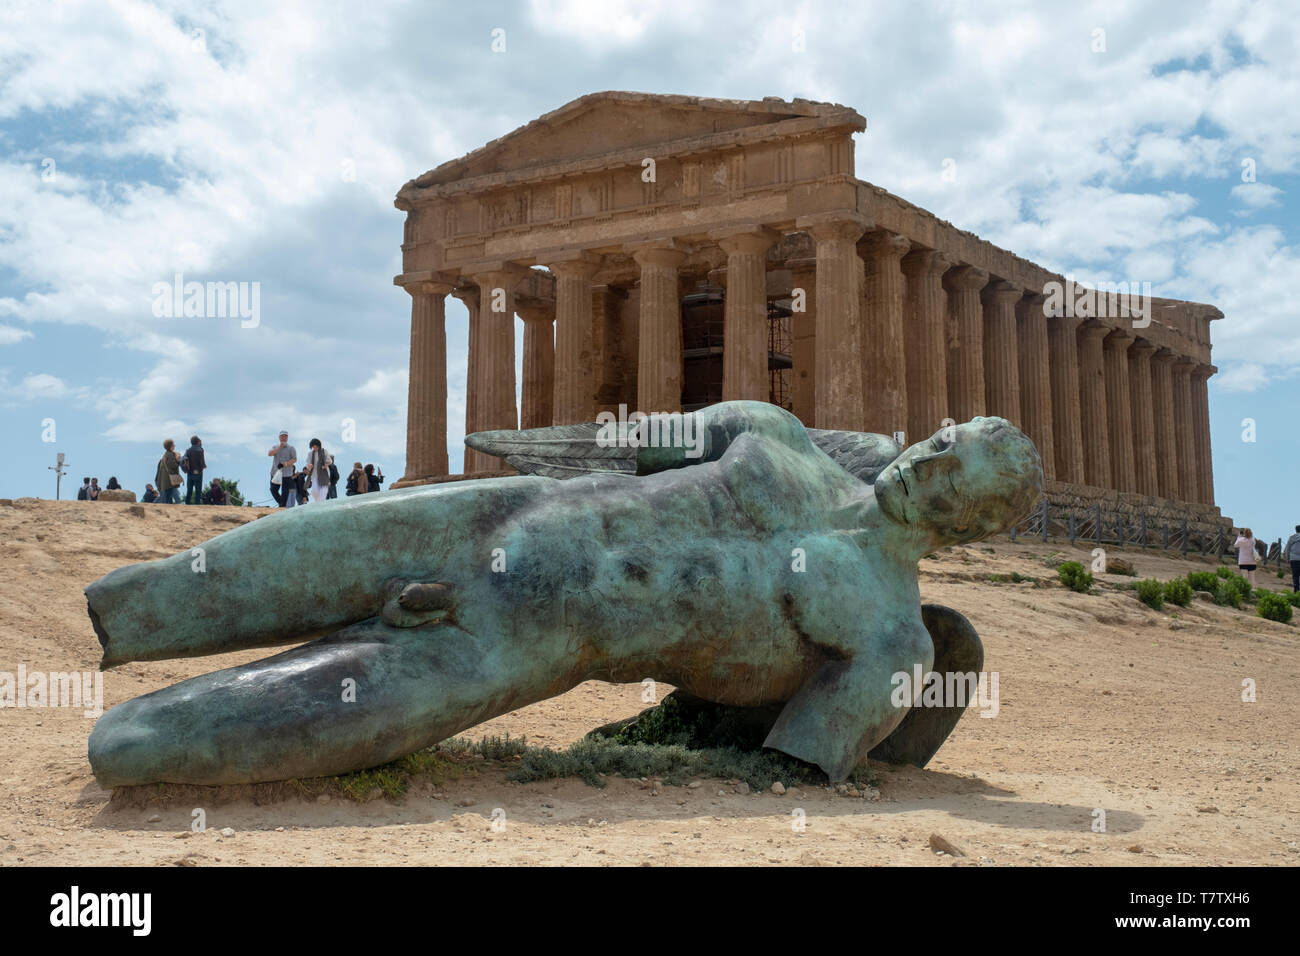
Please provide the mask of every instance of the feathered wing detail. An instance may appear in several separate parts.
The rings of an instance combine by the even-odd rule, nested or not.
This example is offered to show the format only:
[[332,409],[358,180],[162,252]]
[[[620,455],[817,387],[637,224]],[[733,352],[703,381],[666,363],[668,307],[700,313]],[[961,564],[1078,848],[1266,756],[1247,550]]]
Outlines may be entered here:
[[810,428],[806,430],[815,445],[839,465],[864,483],[873,484],[880,473],[901,454],[903,449],[893,438],[884,435],[852,431],[828,430]]
[[595,422],[520,430],[502,430],[478,432],[466,436],[465,443],[471,448],[504,459],[519,472],[563,479],[592,474],[609,473],[636,474],[637,448],[624,441],[610,441],[610,428],[618,428],[622,439],[630,428],[625,425],[603,426]]

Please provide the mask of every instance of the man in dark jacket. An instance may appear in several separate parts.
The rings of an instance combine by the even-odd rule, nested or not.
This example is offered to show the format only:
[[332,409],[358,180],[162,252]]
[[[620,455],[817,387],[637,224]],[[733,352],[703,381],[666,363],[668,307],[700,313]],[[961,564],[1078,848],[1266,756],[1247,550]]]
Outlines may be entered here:
[[203,475],[206,465],[203,448],[199,437],[196,435],[191,437],[191,445],[184,454],[182,465],[187,474],[187,489],[185,499],[185,504],[200,504],[202,499]]
[[89,500],[90,478],[86,476],[83,480],[83,485],[78,491],[77,496],[77,500]]

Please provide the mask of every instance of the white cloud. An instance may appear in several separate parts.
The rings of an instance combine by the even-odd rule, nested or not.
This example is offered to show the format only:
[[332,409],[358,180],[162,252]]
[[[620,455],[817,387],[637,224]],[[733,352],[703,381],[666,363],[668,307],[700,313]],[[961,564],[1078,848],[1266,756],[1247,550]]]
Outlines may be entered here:
[[1253,183],[1244,183],[1234,186],[1231,191],[1232,197],[1246,206],[1251,210],[1257,210],[1279,205],[1281,196],[1283,192],[1280,188],[1267,184],[1255,182]]
[[16,328],[8,326],[0,326],[0,345],[10,345],[31,337],[33,333],[29,330]]
[[1271,380],[1266,370],[1262,366],[1252,363],[1243,363],[1223,369],[1215,376],[1214,381],[1217,388],[1223,391],[1249,393],[1258,391],[1268,385]]

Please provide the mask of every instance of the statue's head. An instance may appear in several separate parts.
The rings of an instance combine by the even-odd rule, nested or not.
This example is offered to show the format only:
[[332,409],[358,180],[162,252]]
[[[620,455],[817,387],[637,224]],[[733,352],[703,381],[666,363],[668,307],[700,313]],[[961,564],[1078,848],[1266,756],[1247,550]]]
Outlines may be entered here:
[[934,547],[976,541],[1004,530],[1032,509],[1042,492],[1043,476],[1040,454],[1029,438],[1003,418],[979,417],[968,423],[942,428],[928,439],[909,447],[879,475],[873,486],[880,509],[888,518],[919,533]]

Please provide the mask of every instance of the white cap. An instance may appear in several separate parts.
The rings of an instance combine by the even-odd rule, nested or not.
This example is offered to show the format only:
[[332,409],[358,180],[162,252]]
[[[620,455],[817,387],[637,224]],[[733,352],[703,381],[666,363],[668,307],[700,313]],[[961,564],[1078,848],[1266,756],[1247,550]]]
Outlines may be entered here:
[[281,429],[278,434],[287,436],[289,433],[287,429]]

